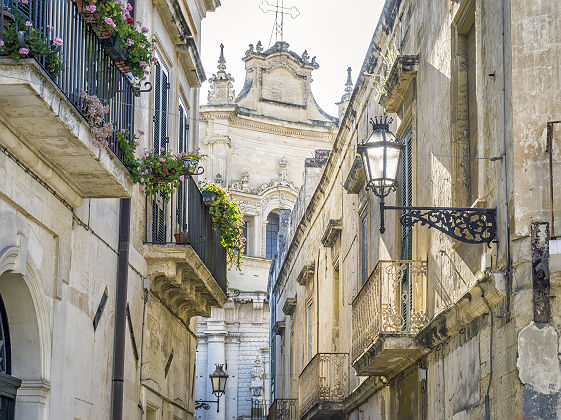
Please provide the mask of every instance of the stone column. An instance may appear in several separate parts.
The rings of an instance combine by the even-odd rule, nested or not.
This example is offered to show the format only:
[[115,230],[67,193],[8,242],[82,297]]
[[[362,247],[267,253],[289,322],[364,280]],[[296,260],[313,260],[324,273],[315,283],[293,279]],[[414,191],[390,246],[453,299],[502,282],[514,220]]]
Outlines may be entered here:
[[[225,327],[224,310],[220,308],[212,308],[212,318],[207,320],[207,331],[204,332],[207,337],[207,371],[203,374],[206,376],[214,372],[216,364],[225,364],[225,340],[227,333]],[[216,404],[211,404],[211,408],[206,413],[206,420],[226,420],[226,408],[224,395],[220,400],[220,412],[216,413]],[[208,400],[215,400],[216,398],[212,393],[212,388],[210,378],[207,382],[207,391],[206,395]]]
[[236,332],[230,332],[226,340],[226,350],[227,372],[229,376],[227,382],[226,393],[224,403],[225,413],[228,419],[238,419],[238,389],[239,367],[239,351],[241,334]]

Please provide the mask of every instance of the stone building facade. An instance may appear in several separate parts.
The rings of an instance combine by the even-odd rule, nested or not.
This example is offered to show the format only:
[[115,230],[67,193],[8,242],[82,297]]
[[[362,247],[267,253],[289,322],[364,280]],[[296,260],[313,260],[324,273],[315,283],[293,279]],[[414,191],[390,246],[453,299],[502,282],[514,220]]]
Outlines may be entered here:
[[233,90],[233,77],[227,73],[223,47],[219,58],[218,72],[210,78],[211,86],[207,105],[200,107],[200,151],[207,155],[203,180],[228,187],[233,199],[240,201],[244,211],[246,248],[241,271],[233,270],[228,272],[230,296],[223,309],[213,310],[211,318],[198,318],[197,399],[211,399],[212,395],[206,379],[215,363],[225,363],[229,376],[223,411],[200,412],[199,419],[247,419],[259,413],[268,405],[269,383],[269,337],[270,307],[267,295],[267,281],[271,258],[277,250],[277,243],[284,241],[278,234],[280,226],[287,221],[287,214],[296,201],[303,167],[314,163],[319,150],[330,149],[337,130],[337,119],[328,115],[316,104],[311,90],[312,72],[319,67],[314,58],[310,58],[305,51],[301,56],[289,50],[288,43],[278,43],[265,51],[259,42],[247,50],[243,59],[246,65],[245,83],[242,92],[236,96]]
[[[561,276],[560,232],[561,203],[557,186],[561,171],[559,147],[561,129],[560,98],[561,41],[557,35],[561,4],[555,1],[540,2],[463,0],[435,1],[386,0],[326,166],[308,177],[285,234],[287,239],[271,269],[270,279],[272,315],[283,328],[272,328],[276,349],[271,348],[272,382],[270,419],[553,419],[561,417],[561,369],[558,356],[561,313],[559,283]],[[392,116],[391,131],[404,142],[398,189],[387,196],[385,205],[496,209],[496,238],[489,245],[466,243],[449,236],[462,230],[460,217],[448,222],[432,218],[433,229],[418,222],[409,228],[399,222],[405,210],[385,209],[386,233],[380,234],[380,199],[365,189],[366,174],[356,148],[372,131],[370,118]],[[444,232],[452,224],[456,230]]]
[[[0,414],[1,419],[41,420],[132,419],[160,420],[193,419],[195,408],[196,315],[210,315],[210,307],[220,307],[226,302],[225,255],[218,242],[176,244],[166,220],[164,236],[158,236],[161,226],[155,222],[153,203],[133,183],[113,138],[105,148],[93,144],[80,95],[81,89],[108,104],[114,129],[142,130],[138,158],[144,149],[165,147],[175,151],[198,146],[198,90],[205,77],[199,57],[201,20],[221,4],[219,0],[137,1],[132,13],[155,39],[158,62],[151,67],[151,91],[144,84],[139,97],[134,96],[130,85],[70,0],[46,2],[31,0],[27,2],[4,2],[1,10],[3,26],[16,4],[37,29],[46,30],[46,25],[54,26],[53,35],[63,37],[64,72],[53,79],[42,66],[40,57],[15,61],[0,55],[0,319],[1,323]],[[203,229],[204,204],[194,181],[186,180],[182,187],[189,192],[189,199],[181,202],[174,199],[157,211],[184,210],[190,219],[187,228]],[[218,256],[211,264],[207,252]]]

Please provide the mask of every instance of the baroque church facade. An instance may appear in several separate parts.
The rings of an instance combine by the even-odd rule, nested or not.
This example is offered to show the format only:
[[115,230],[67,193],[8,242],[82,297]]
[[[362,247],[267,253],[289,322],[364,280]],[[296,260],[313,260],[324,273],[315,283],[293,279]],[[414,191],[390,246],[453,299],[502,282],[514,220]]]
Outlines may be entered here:
[[244,56],[246,75],[242,91],[236,97],[233,87],[234,79],[226,70],[223,45],[218,64],[218,72],[209,79],[211,86],[208,97],[208,104],[200,107],[200,152],[207,155],[204,175],[200,177],[204,182],[213,182],[228,188],[233,198],[241,203],[244,211],[246,245],[241,272],[234,269],[228,272],[229,298],[223,308],[213,308],[211,318],[198,318],[197,383],[197,400],[213,399],[208,381],[208,375],[217,363],[224,363],[229,377],[226,392],[220,403],[220,413],[212,410],[197,413],[197,419],[247,419],[269,405],[270,385],[270,342],[269,331],[271,310],[267,297],[267,283],[270,264],[284,238],[278,234],[281,226],[289,221],[290,212],[297,200],[305,167],[314,167],[328,155],[338,128],[338,118],[328,115],[317,104],[311,90],[312,72],[319,67],[314,56],[310,58],[306,50],[301,56],[290,50],[287,42],[279,42],[265,51],[260,42],[256,46],[250,45]]

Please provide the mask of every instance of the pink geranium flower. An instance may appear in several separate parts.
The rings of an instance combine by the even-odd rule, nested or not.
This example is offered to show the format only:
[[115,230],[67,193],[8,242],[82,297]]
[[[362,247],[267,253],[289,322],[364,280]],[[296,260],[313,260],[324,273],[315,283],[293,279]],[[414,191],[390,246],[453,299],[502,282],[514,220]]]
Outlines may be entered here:
[[124,134],[126,131],[125,129],[120,129],[120,132]]
[[133,40],[129,38],[128,38],[126,42],[127,46],[132,46],[134,44],[134,40]]
[[142,27],[141,32],[146,33],[148,32],[148,28],[146,27]]
[[59,37],[54,37],[53,42],[55,45],[62,46],[63,44],[63,40]]
[[142,178],[141,177],[140,182],[144,182],[144,178]]
[[19,52],[21,55],[25,55],[29,54],[29,49],[25,48],[21,48],[20,47]]
[[4,45],[4,42],[1,38],[0,41],[0,47]]
[[26,21],[25,24],[26,27],[31,27],[33,26],[32,22],[28,21]]
[[144,131],[140,130],[138,130],[138,134],[140,135],[144,135],[146,133]]
[[94,5],[90,5],[85,7],[86,11],[91,12],[89,13],[94,13],[96,10],[96,6]]
[[165,158],[160,158],[160,160],[159,158],[160,162],[163,162],[161,163],[165,162]]
[[164,152],[165,150],[164,146],[163,148],[162,146],[160,149],[161,152]]
[[52,30],[54,30],[54,27],[51,25],[47,25],[47,29]]
[[163,171],[167,173],[168,171],[169,173],[169,169],[164,167],[163,170]]
[[148,64],[144,61],[140,61],[140,64],[142,67],[146,67],[147,65]]
[[116,26],[112,19],[110,17],[106,17],[104,20],[106,24],[114,28]]
[[135,141],[134,144],[135,146],[139,146],[141,144],[137,141]]
[[23,4],[28,4],[28,0],[21,0],[19,1]]
[[181,175],[179,178],[180,181],[184,181],[184,175]]
[[160,196],[158,196],[157,199],[158,201],[162,201],[164,199]]

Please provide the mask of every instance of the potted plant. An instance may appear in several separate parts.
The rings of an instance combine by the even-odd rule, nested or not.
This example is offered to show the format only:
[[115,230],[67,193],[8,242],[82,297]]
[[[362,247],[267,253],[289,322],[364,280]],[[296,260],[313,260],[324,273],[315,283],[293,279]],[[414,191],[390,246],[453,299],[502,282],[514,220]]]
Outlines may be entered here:
[[186,171],[190,174],[197,174],[198,176],[197,169],[198,165],[201,159],[207,156],[200,153],[198,148],[195,150],[188,153],[183,153],[181,159],[183,160]]
[[238,202],[231,200],[229,192],[224,188],[218,185],[212,183],[208,183],[202,188],[203,193],[211,192],[217,195],[213,202],[209,202],[209,211],[213,221],[220,233],[221,239],[221,244],[227,251],[227,260],[229,268],[234,264],[239,271],[241,268],[241,260],[246,240],[243,236],[243,226],[245,223],[243,220],[243,212]]
[[178,233],[176,233],[174,234],[175,242],[178,244],[185,244],[188,242],[187,239],[186,227],[182,228],[184,229],[178,229]]
[[155,47],[154,41],[147,38],[148,28],[144,27],[141,22],[135,22],[131,15],[132,5],[124,0],[74,0],[79,13],[83,16],[84,20],[92,24],[94,31],[99,39],[105,41],[104,46],[108,54],[123,73],[131,72],[134,77],[141,79],[149,74],[149,67],[154,59],[153,55]]
[[157,200],[165,203],[169,202],[170,197],[184,179],[185,171],[183,161],[180,154],[174,154],[162,148],[158,151],[152,149],[144,154],[140,160],[138,169],[140,174],[140,190],[144,192],[148,195],[155,195]]
[[60,72],[64,70],[64,66],[62,58],[59,52],[63,42],[61,38],[48,35],[53,28],[49,26],[47,32],[37,28],[33,27],[32,22],[26,20],[25,16],[14,10],[14,20],[1,35],[0,42],[0,53],[4,54],[12,58],[16,62],[24,58],[39,56],[44,56],[45,67],[51,78],[55,79]]

